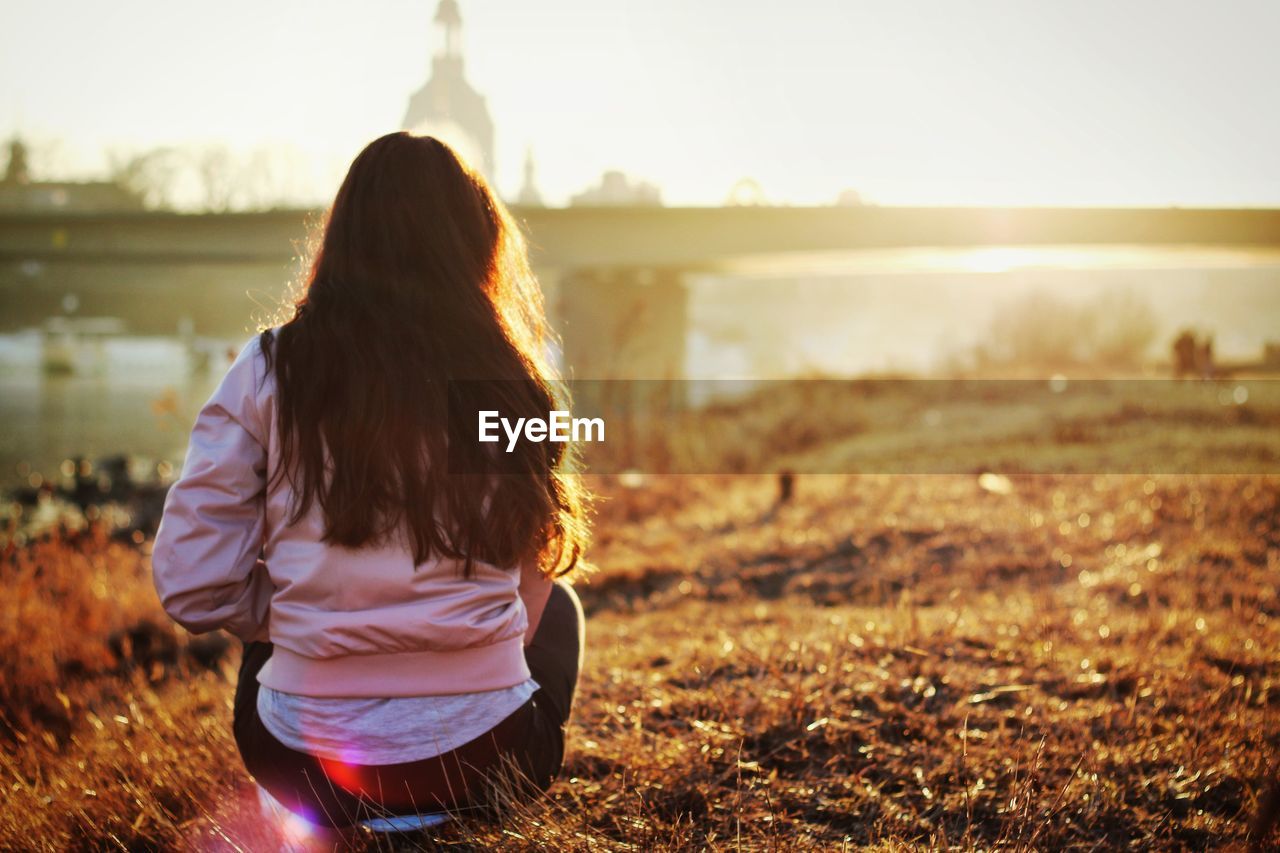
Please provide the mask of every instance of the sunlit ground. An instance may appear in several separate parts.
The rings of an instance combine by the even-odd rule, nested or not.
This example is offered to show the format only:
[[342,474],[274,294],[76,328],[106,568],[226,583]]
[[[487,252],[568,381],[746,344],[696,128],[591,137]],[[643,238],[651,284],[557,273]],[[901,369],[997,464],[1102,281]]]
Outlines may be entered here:
[[[411,847],[463,843],[502,849],[633,849],[959,846],[1192,848],[1242,842],[1280,745],[1275,707],[1280,669],[1275,573],[1280,569],[1280,483],[1272,476],[974,474],[797,476],[787,497],[775,476],[596,477],[601,496],[594,559],[600,570],[578,584],[589,613],[589,645],[564,776],[544,802],[509,805],[489,824],[466,818],[404,842]],[[263,849],[300,827],[260,818],[255,791],[239,765],[229,728],[236,651],[226,644],[176,633],[158,610],[147,572],[147,539],[115,541],[99,526],[6,549],[0,566],[8,593],[0,603],[0,701],[8,795],[0,809],[0,846]],[[841,445],[817,430],[813,447]]]

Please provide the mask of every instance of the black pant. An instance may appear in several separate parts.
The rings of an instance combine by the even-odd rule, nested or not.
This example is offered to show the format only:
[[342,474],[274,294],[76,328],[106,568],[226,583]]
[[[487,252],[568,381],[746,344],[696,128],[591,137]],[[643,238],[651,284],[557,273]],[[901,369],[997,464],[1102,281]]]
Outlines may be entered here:
[[539,687],[534,696],[489,732],[441,756],[393,765],[354,765],[322,758],[290,748],[274,737],[264,726],[257,712],[258,673],[273,652],[271,643],[250,643],[245,646],[234,702],[234,734],[244,765],[256,781],[286,807],[320,825],[344,829],[369,816],[484,808],[500,790],[526,795],[546,789],[561,769],[564,753],[564,727],[570,713],[583,654],[584,621],[580,602],[570,586],[556,582],[532,643],[524,649],[528,666]]

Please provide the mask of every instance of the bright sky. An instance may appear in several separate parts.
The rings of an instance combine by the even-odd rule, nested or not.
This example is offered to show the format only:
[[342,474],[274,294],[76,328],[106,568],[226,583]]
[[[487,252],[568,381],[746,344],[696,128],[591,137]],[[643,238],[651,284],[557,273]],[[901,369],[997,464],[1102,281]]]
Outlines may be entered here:
[[[738,178],[753,176],[774,202],[829,203],[843,187],[885,204],[1280,205],[1280,1],[1266,0],[983,0],[461,0],[468,77],[488,100],[497,127],[498,185],[507,198],[517,193],[525,147],[533,145],[543,194],[555,204],[596,181],[603,169],[618,168],[661,185],[668,204],[720,204]],[[55,154],[45,160],[64,172],[102,168],[104,150],[216,141],[247,151],[269,144],[295,153],[297,184],[317,199],[330,196],[347,161],[371,138],[398,127],[409,94],[425,80],[434,41],[430,22],[436,0],[75,0],[7,0],[0,12],[0,134],[18,129]]]

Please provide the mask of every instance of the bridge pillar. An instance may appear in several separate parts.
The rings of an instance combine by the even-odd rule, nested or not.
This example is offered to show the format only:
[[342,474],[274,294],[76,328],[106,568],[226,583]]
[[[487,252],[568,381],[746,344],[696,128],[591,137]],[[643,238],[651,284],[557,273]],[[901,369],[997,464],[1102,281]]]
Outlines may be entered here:
[[622,379],[675,380],[684,379],[688,316],[688,291],[683,270],[672,268],[595,268],[570,270],[559,279],[555,309],[557,330],[563,340],[566,375],[577,379],[605,380]]

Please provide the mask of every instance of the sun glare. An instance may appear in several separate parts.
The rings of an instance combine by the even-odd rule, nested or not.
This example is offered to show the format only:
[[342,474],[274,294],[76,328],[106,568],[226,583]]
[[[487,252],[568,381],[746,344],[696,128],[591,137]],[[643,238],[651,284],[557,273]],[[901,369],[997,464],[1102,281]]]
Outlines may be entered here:
[[1001,273],[1028,267],[1043,262],[1040,254],[1027,249],[1011,247],[978,248],[967,254],[962,263],[963,269],[977,273]]

